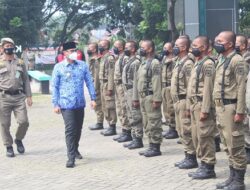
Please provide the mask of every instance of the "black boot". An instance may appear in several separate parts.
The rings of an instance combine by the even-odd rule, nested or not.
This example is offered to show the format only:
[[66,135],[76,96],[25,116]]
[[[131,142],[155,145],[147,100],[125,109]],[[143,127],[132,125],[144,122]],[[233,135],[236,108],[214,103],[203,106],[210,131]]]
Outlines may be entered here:
[[102,135],[107,136],[111,136],[116,135],[116,125],[110,125],[106,130],[101,132]]
[[78,150],[76,150],[75,157],[77,159],[82,159],[83,158],[81,154]]
[[202,171],[204,168],[205,167],[204,162],[200,162],[202,163],[200,164],[198,169],[197,170],[193,172],[189,172],[188,175],[190,177],[191,177],[196,174]]
[[21,140],[17,140],[16,138],[15,142],[17,146],[17,151],[21,154],[23,154],[25,151],[25,149]]
[[144,146],[143,143],[142,138],[134,138],[132,142],[128,147],[128,149],[132,150],[133,149],[142,148]]
[[66,167],[69,168],[73,168],[75,165],[75,160],[73,159],[69,159],[66,163]]
[[221,141],[220,136],[217,136],[214,138],[215,142],[215,148],[216,152],[220,152],[221,150],[220,145]]
[[193,174],[192,177],[194,179],[206,179],[215,178],[216,176],[214,169],[214,165],[209,164],[205,163],[203,163],[204,166],[202,167],[200,171]]
[[117,142],[122,143],[120,142],[125,142],[132,141],[131,131],[129,130],[123,130],[124,135],[122,136],[118,139],[117,138]]
[[224,190],[245,190],[244,178],[246,170],[240,170],[234,169],[235,174],[233,178],[233,180],[229,185],[224,188]]
[[6,150],[6,156],[9,157],[14,157],[15,156],[14,151],[12,146],[7,146],[6,148],[7,152]]
[[177,131],[176,132],[175,128],[171,128],[171,126],[168,131],[164,134],[163,135],[164,138],[169,139],[175,139],[179,137]]
[[89,126],[89,129],[92,130],[100,130],[104,128],[103,125],[103,123],[96,123],[95,125]]
[[185,154],[185,158],[184,159],[180,161],[175,163],[175,167],[179,167],[179,165],[186,161],[188,159],[186,150],[184,153]]
[[148,148],[144,150],[139,152],[139,155],[143,156],[145,153],[151,151],[152,147],[153,148],[151,143],[150,143]]
[[235,175],[235,172],[233,167],[231,166],[229,167],[230,171],[229,178],[224,182],[220,183],[219,182],[216,186],[217,189],[222,189],[228,186],[232,182]]
[[197,158],[196,160],[196,155],[188,154],[187,155],[187,159],[177,167],[179,167],[179,169],[189,169],[196,168],[198,167]]
[[246,150],[247,165],[248,164],[250,164],[250,148],[245,148]]
[[123,132],[119,135],[114,137],[113,140],[116,141],[125,135],[125,133]]
[[160,144],[151,143],[151,146],[152,148],[144,153],[144,156],[147,157],[151,157],[160,156],[161,154],[160,148]]

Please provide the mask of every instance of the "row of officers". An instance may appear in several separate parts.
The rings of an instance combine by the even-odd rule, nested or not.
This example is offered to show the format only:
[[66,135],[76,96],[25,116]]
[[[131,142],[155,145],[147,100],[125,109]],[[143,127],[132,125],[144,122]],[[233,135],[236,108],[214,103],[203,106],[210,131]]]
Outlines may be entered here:
[[[98,43],[89,43],[87,52],[89,56],[88,64],[93,77],[97,97],[95,110],[97,117],[97,123],[89,128],[93,130],[102,130],[101,134],[105,136],[116,135],[117,116],[122,127],[122,133],[113,139],[119,142],[125,142],[124,147],[131,149],[143,148],[143,133],[147,136],[149,147],[138,154],[147,157],[161,156],[160,146],[163,138],[179,138],[184,150],[184,159],[174,164],[181,169],[199,168],[188,175],[194,179],[216,178],[214,167],[216,163],[216,149],[215,142],[219,134],[228,156],[230,173],[227,180],[216,185],[216,189],[228,189],[232,190],[245,189],[244,180],[247,164],[250,160],[250,134],[246,115],[247,111],[246,106],[247,75],[249,70],[250,56],[248,49],[248,39],[242,35],[237,35],[231,31],[222,31],[212,43],[206,36],[198,36],[191,42],[187,35],[180,36],[174,44],[166,43],[161,54],[155,58],[155,46],[152,40],[142,40],[138,48],[137,42],[117,40],[113,45],[113,54],[110,50],[111,43],[107,40],[102,40]],[[169,128],[168,132],[163,132],[162,125],[162,113]],[[104,117],[109,125],[105,130],[103,125]],[[213,56],[213,51],[218,53]],[[196,160],[200,159],[200,165]]]

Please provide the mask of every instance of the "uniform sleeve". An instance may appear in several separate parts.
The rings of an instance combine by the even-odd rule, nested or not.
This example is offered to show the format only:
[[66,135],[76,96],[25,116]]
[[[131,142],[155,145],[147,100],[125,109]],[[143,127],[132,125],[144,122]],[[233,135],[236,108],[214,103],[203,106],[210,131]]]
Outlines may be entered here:
[[236,63],[235,64],[235,72],[237,87],[238,91],[237,92],[237,104],[236,113],[240,114],[244,114],[245,112],[245,102],[246,84],[246,78],[245,65],[244,67],[245,62],[242,60],[241,60]]
[[85,64],[86,68],[85,66],[86,70],[85,68],[84,78],[86,85],[88,89],[91,100],[96,100],[96,95],[94,86],[92,77],[91,75],[87,64]]
[[31,97],[32,96],[30,84],[28,73],[26,69],[26,67],[27,66],[23,65],[23,69],[24,73],[22,74],[24,74],[23,79],[24,77],[24,89],[26,96],[27,97]]
[[214,63],[204,63],[204,80],[203,95],[203,99],[202,103],[201,112],[205,113],[209,113],[211,109],[212,105],[212,93],[211,95],[213,88],[213,80],[215,72],[215,70]]
[[137,87],[138,83],[138,78],[137,80],[138,76],[137,77],[138,73],[138,70],[140,65],[139,61],[138,63],[134,64],[133,71],[133,95],[132,100],[135,101],[139,101],[138,86]]
[[153,97],[153,101],[156,102],[160,102],[162,101],[161,88],[162,90],[161,85],[161,65],[159,61],[155,59],[152,62],[152,83]]
[[59,100],[60,96],[59,89],[60,81],[60,77],[58,67],[58,65],[55,65],[55,66],[52,73],[51,88],[52,86],[52,102],[54,106],[55,107],[59,107]]
[[109,66],[108,73],[108,90],[109,90],[113,91],[114,89],[114,76],[115,64],[115,60],[113,56],[109,56],[108,59],[109,59],[108,62],[108,68]]
[[188,60],[184,67],[184,69],[186,84],[188,85],[189,80],[191,76],[191,72],[193,68],[194,64],[191,60]]
[[250,74],[249,72],[248,77],[246,91],[246,103],[248,114],[250,113]]

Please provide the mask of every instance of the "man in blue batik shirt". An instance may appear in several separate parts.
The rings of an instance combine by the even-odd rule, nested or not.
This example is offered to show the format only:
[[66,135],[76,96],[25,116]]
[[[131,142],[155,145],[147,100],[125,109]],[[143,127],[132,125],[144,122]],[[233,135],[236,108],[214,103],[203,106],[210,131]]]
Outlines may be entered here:
[[63,48],[64,54],[66,58],[61,62],[56,65],[53,71],[52,78],[52,102],[54,106],[54,112],[58,114],[62,113],[63,119],[64,119],[67,150],[68,160],[65,167],[71,168],[75,166],[75,159],[83,159],[78,149],[80,139],[84,116],[84,109],[86,105],[84,94],[84,80],[87,86],[91,99],[91,107],[95,108],[96,104],[95,102],[96,96],[91,74],[90,75],[89,69],[86,63],[82,61],[77,60],[76,45],[74,42],[68,42],[63,44]]

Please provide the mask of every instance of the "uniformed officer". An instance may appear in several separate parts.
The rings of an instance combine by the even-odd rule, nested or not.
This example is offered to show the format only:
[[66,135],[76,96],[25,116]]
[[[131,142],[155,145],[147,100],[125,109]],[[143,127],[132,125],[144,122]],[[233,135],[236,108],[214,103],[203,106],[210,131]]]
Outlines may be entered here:
[[186,102],[187,96],[187,87],[189,79],[191,75],[191,71],[193,67],[193,62],[188,55],[190,44],[190,40],[186,38],[182,37],[176,40],[175,45],[173,49],[173,54],[178,57],[176,61],[171,80],[171,94],[174,104],[175,114],[176,128],[181,141],[184,147],[185,157],[182,161],[175,163],[175,166],[181,169],[185,169],[194,168],[198,166],[196,156],[196,152],[193,143],[191,133],[191,123],[190,116],[187,111],[187,100]]
[[32,106],[32,96],[30,87],[29,78],[27,73],[26,68],[22,60],[18,59],[14,53],[15,47],[14,41],[10,38],[2,38],[1,42],[3,49],[3,54],[0,58],[0,113],[1,133],[4,145],[6,146],[7,150],[6,157],[13,157],[15,156],[12,145],[13,141],[12,137],[10,133],[11,119],[11,114],[13,111],[18,124],[16,135],[15,142],[17,146],[17,151],[22,155],[25,151],[22,141],[26,134],[29,124],[26,107],[25,100],[27,99],[28,106]]
[[94,82],[95,89],[96,93],[96,104],[95,111],[97,118],[97,123],[94,125],[89,127],[91,131],[92,130],[99,130],[103,129],[104,114],[102,110],[101,94],[100,89],[99,70],[100,72],[100,57],[98,54],[98,44],[96,43],[90,43],[88,46],[87,55],[88,53],[88,60],[89,68],[93,78]]
[[117,58],[115,65],[114,77],[115,91],[115,97],[117,114],[121,124],[122,132],[119,136],[114,138],[114,140],[120,143],[121,142],[125,142],[130,141],[132,140],[131,131],[131,127],[129,124],[128,113],[127,115],[126,101],[127,101],[125,97],[124,90],[122,82],[122,75],[123,69],[128,58],[124,53],[125,43],[123,40],[117,40],[114,42],[114,46],[113,51]]
[[250,37],[248,37],[248,43],[247,47],[249,48],[247,48],[249,52],[250,50]]
[[141,63],[140,59],[137,58],[135,54],[138,48],[137,42],[133,41],[128,41],[125,46],[125,54],[128,58],[126,65],[124,67],[122,75],[122,80],[124,87],[125,96],[126,100],[127,112],[129,120],[129,123],[132,129],[132,138],[133,138],[132,142],[128,143],[129,144],[124,144],[124,147],[126,147],[129,149],[134,149],[143,147],[143,140],[142,142],[143,135],[143,131],[142,116],[139,104],[135,104],[134,106],[131,99],[137,95],[133,94],[137,92],[136,86],[137,72]]
[[188,85],[188,94],[187,92],[189,108],[191,113],[192,137],[194,145],[196,149],[196,154],[199,159],[200,157],[201,163],[196,171],[188,174],[194,179],[207,179],[216,177],[214,166],[216,161],[215,154],[215,145],[214,136],[216,127],[215,123],[214,114],[214,110],[212,97],[214,77],[215,71],[215,66],[214,62],[208,55],[209,41],[208,37],[204,36],[197,36],[192,43],[191,52],[196,58],[195,64],[192,70]]
[[215,102],[216,108],[217,119],[220,124],[219,130],[225,141],[225,144],[227,148],[226,150],[229,157],[229,163],[230,173],[229,177],[225,182],[217,184],[217,189],[228,189],[232,190],[239,189],[245,189],[244,181],[244,177],[246,170],[247,163],[246,160],[246,154],[244,146],[244,132],[243,123],[245,112],[245,103],[246,79],[246,75],[243,58],[235,52],[234,48],[235,48],[236,35],[231,31],[222,31],[217,37],[216,43],[213,45],[216,51],[221,54],[216,70],[215,80],[214,84],[213,97]]
[[143,120],[143,125],[145,130],[145,134],[148,136],[149,142],[149,148],[144,151],[138,153],[141,155],[143,155],[146,157],[150,157],[157,156],[161,155],[160,147],[162,140],[162,128],[161,123],[162,125],[161,104],[162,100],[161,93],[161,66],[158,60],[154,58],[155,46],[152,40],[145,40],[141,42],[140,49],[140,54],[143,58],[142,62],[138,70],[137,81],[136,87],[138,91],[133,98],[133,103],[135,107],[140,103]]
[[115,99],[114,78],[115,60],[114,56],[109,53],[110,43],[110,41],[106,40],[101,40],[99,43],[99,48],[98,48],[101,55],[100,66],[99,77],[101,86],[101,94],[102,110],[107,121],[109,125],[109,127],[105,130],[100,133],[105,136],[109,136],[116,135],[116,125],[117,119],[116,112]]
[[[246,65],[246,72],[247,76],[249,72],[250,60],[250,52],[248,51],[247,50],[247,38],[243,35],[237,35],[236,40],[235,48],[238,53],[242,55],[242,56],[245,61]],[[249,118],[246,117],[244,121],[245,131],[245,145],[247,160],[247,164],[250,164],[250,133],[249,122]],[[249,94],[249,90],[250,90],[247,85],[247,87],[246,102],[248,106],[249,104],[250,99]],[[248,115],[250,114],[250,110],[248,109],[247,109]],[[250,108],[249,106],[246,107],[249,108]],[[249,83],[250,82],[246,83],[249,84]]]
[[162,55],[164,56],[161,62],[162,66],[162,100],[163,114],[165,118],[166,122],[166,125],[169,126],[169,130],[164,133],[163,136],[167,139],[173,139],[178,138],[178,134],[175,128],[175,113],[174,111],[172,98],[170,92],[171,83],[172,71],[174,67],[174,64],[172,50],[173,48],[171,43],[167,42],[164,46],[163,48]]

